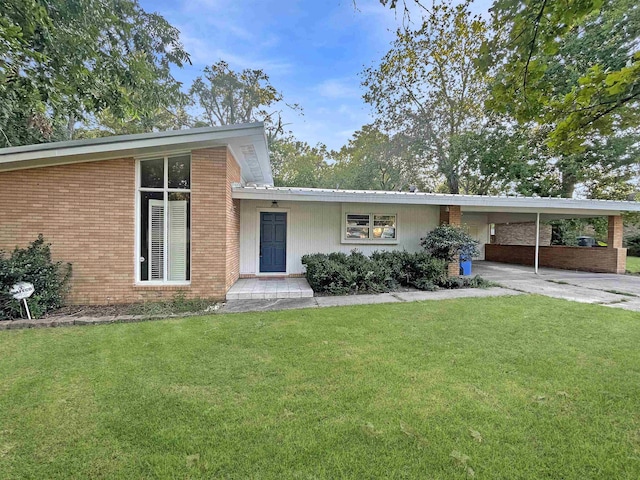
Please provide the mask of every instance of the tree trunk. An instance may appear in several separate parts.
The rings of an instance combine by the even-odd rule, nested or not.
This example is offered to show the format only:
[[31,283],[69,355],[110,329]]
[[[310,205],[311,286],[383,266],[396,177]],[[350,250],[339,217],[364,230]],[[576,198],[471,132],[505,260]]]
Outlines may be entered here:
[[562,172],[562,176],[561,193],[562,197],[567,198],[572,198],[573,194],[575,190],[576,178],[574,174],[566,172]]
[[73,138],[74,133],[75,129],[75,117],[71,112],[69,115],[67,129],[67,136],[68,140],[72,140]]

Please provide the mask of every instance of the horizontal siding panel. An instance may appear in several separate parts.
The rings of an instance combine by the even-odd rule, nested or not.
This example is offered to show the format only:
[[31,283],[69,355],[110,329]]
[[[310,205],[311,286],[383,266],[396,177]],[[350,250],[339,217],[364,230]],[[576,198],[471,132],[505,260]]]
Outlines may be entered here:
[[[353,244],[341,242],[343,215],[342,203],[318,202],[291,202],[279,201],[278,208],[288,210],[289,234],[287,249],[287,270],[289,274],[297,274],[305,272],[301,262],[301,256],[310,253],[327,253],[339,251],[347,253],[356,248],[367,255],[376,250],[397,250],[418,251],[420,238],[437,225],[439,220],[439,206],[429,205],[348,204],[348,212],[377,213],[390,213],[397,214],[398,230],[398,243],[393,245],[387,244]],[[240,272],[243,276],[258,273],[259,213],[261,209],[268,210],[271,206],[271,202],[251,200],[241,200]]]

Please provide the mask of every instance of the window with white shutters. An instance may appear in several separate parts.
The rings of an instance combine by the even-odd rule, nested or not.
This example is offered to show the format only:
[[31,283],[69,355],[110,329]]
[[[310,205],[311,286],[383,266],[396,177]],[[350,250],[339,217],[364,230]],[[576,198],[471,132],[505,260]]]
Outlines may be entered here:
[[156,159],[142,160],[138,161],[138,200],[137,204],[138,244],[138,261],[137,280],[141,282],[170,283],[187,283],[190,278],[190,155],[182,155]]

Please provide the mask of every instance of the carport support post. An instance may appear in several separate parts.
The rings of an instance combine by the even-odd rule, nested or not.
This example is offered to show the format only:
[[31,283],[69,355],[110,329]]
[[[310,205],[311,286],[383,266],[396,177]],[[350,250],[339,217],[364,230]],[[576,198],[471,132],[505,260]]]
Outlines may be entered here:
[[539,250],[540,224],[540,212],[536,213],[536,227],[535,250],[535,257],[534,268],[535,274],[538,274],[539,262]]

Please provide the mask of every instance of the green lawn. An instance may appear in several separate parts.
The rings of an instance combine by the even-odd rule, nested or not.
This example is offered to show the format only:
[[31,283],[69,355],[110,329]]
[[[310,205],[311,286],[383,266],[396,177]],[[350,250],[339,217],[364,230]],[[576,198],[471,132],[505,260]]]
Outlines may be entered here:
[[640,273],[640,257],[636,257],[628,256],[627,259],[626,265],[626,269],[628,272],[635,273]]
[[383,478],[603,478],[640,479],[640,314],[534,296],[523,296],[213,316],[144,323],[0,332],[0,478]]

